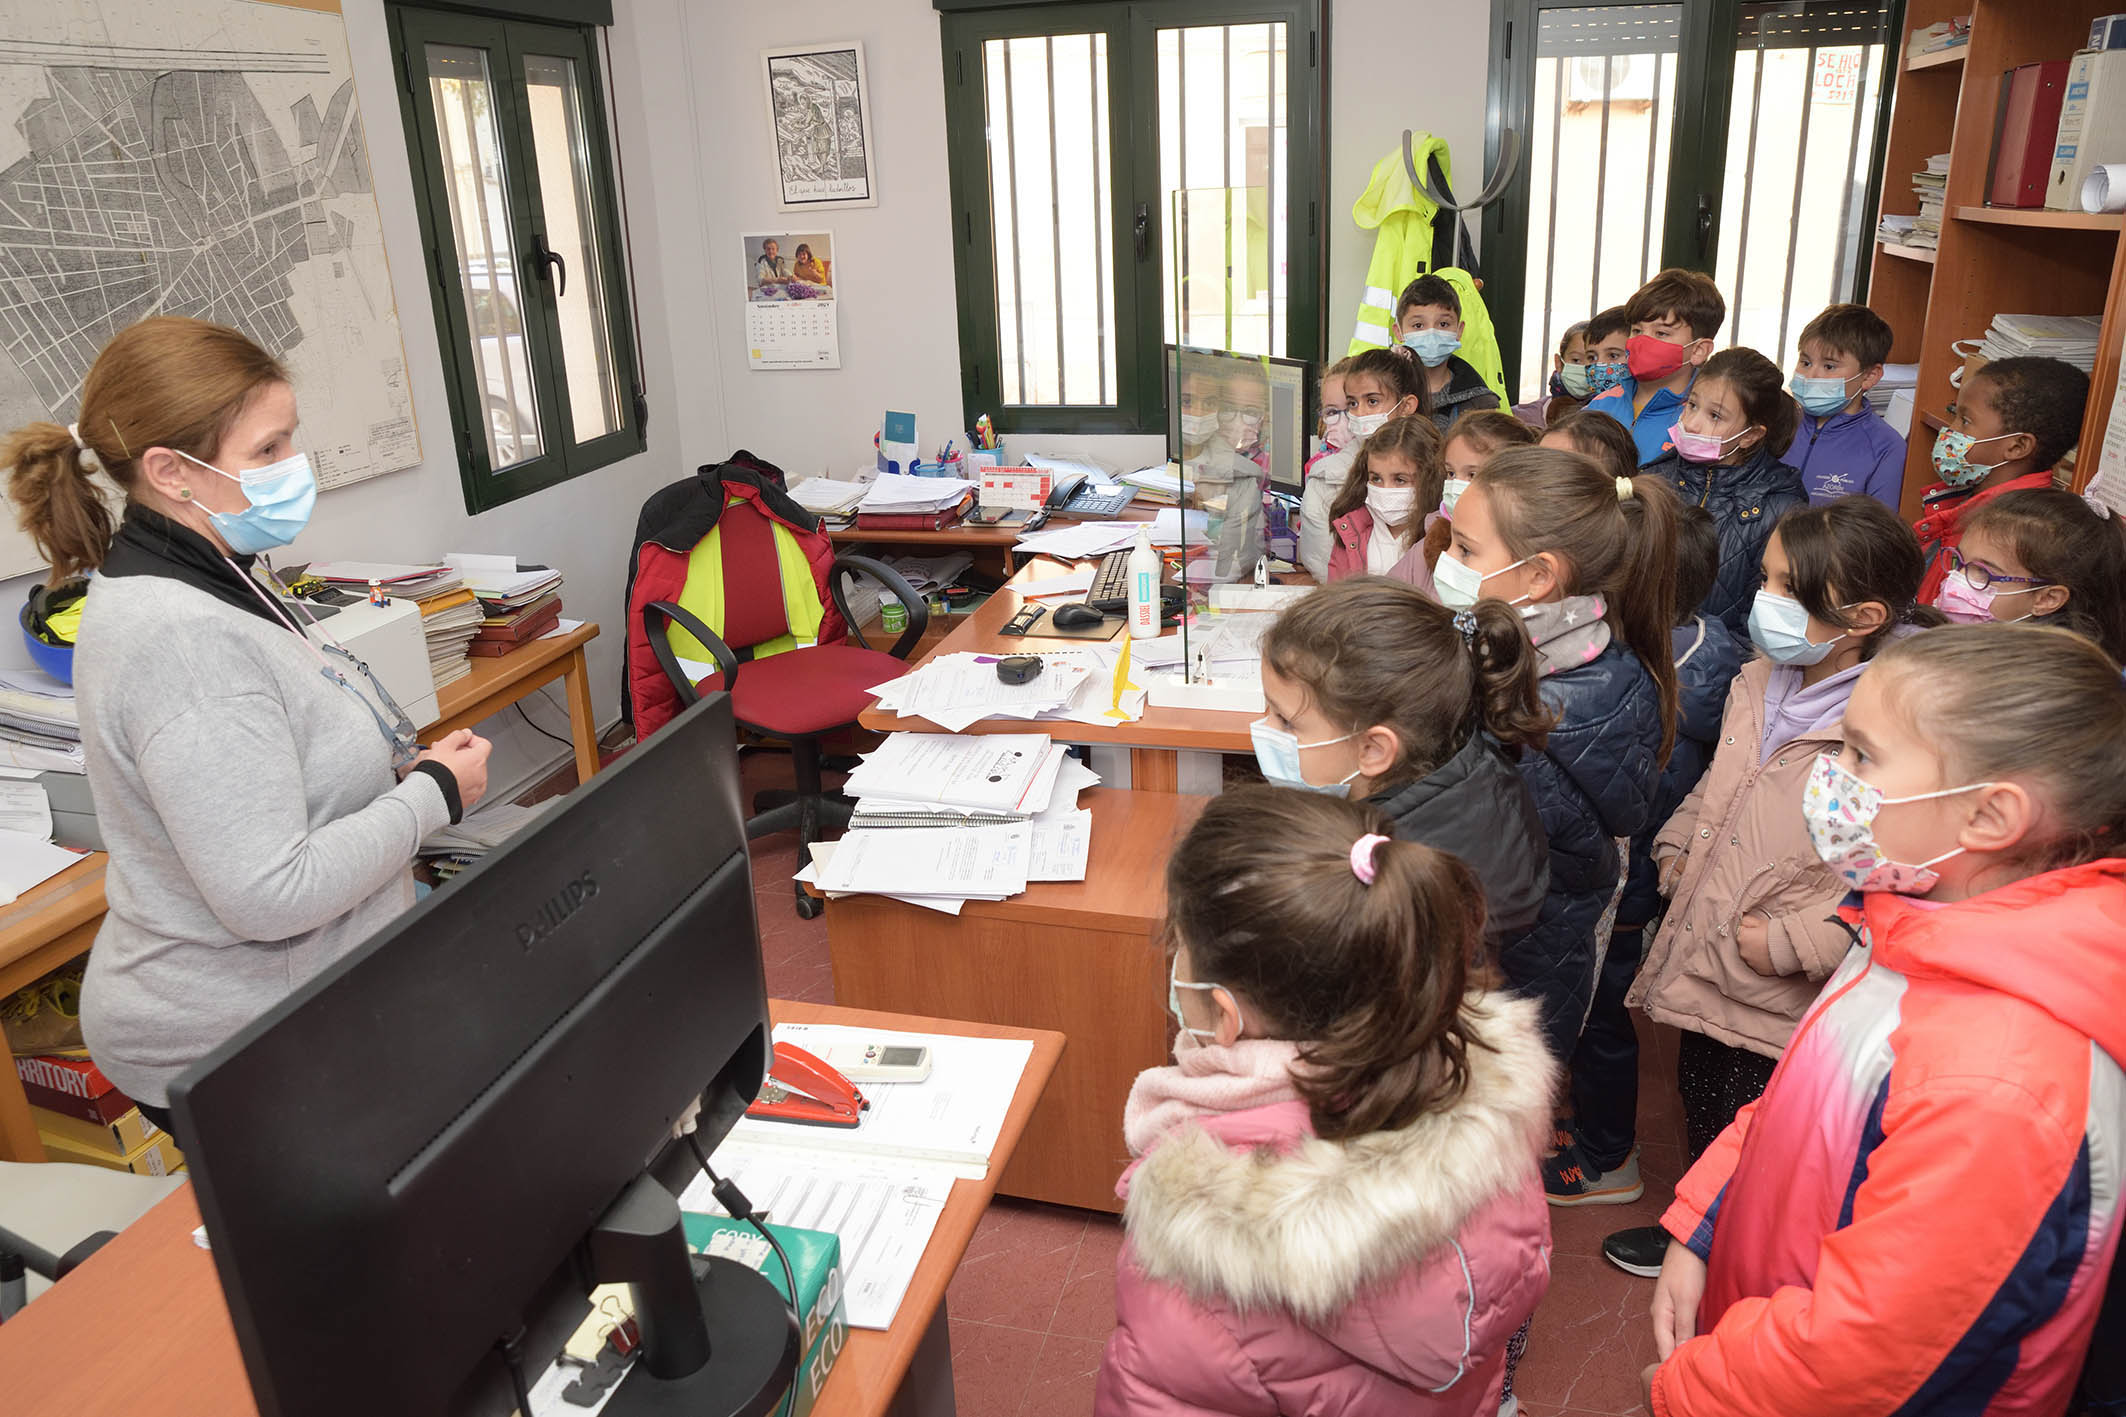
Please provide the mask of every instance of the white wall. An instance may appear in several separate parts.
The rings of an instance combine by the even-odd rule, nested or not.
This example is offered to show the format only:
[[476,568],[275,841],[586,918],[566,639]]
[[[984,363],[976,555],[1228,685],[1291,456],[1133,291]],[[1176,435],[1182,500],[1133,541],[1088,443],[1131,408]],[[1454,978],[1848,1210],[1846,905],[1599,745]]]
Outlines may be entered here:
[[[422,560],[458,550],[514,554],[564,570],[566,615],[599,621],[603,632],[588,648],[595,706],[601,726],[616,714],[623,641],[623,589],[628,546],[641,500],[690,464],[682,459],[681,381],[676,378],[667,290],[684,286],[685,270],[669,283],[664,273],[671,224],[659,208],[669,201],[644,161],[629,166],[629,194],[651,410],[647,453],[474,517],[465,509],[413,188],[382,0],[344,0],[346,26],[424,456],[420,466],[323,494],[310,529],[275,559],[291,564],[317,559]],[[632,156],[649,152],[652,123],[642,95],[673,92],[677,74],[644,70],[665,57],[667,29],[659,5],[619,0],[612,44],[620,144]],[[565,749],[530,731],[512,711],[483,728],[497,743],[489,779],[497,791],[540,774],[567,756]],[[564,699],[558,684],[524,703],[531,716],[553,733],[568,734]],[[683,387],[692,423],[701,404],[718,405],[716,366],[692,367]],[[10,620],[36,577],[0,582],[0,603]],[[0,633],[0,663],[28,662],[18,633]],[[691,232],[700,215],[690,210],[681,264],[696,261]],[[299,402],[329,400],[331,389],[301,388]],[[703,457],[721,429],[701,428]],[[653,11],[647,31],[634,14],[643,7]]]
[[[644,29],[671,25],[671,50],[644,59],[684,94],[649,140],[675,251],[690,229],[700,248],[697,260],[671,262],[674,303],[700,315],[674,319],[674,358],[681,368],[721,371],[721,406],[694,408],[682,416],[729,431],[729,447],[748,446],[796,474],[846,470],[867,458],[879,415],[889,407],[916,411],[926,445],[956,434],[962,413],[938,17],[928,0],[824,0],[798,7],[681,4],[678,0],[637,0]],[[1484,0],[1331,0],[1330,354],[1339,357],[1348,339],[1373,242],[1348,217],[1376,159],[1396,145],[1405,126],[1437,130],[1453,144],[1462,188],[1480,185],[1490,12]],[[787,42],[863,40],[871,85],[880,200],[877,206],[801,216],[777,210],[758,50]],[[749,370],[743,345],[743,264],[737,233],[788,228],[794,223],[828,226],[835,235],[843,368],[826,372]],[[1118,467],[1137,467],[1164,455],[1160,438],[1051,437],[1012,440],[1015,448],[1086,451]],[[663,184],[690,176],[699,214],[682,215]]]

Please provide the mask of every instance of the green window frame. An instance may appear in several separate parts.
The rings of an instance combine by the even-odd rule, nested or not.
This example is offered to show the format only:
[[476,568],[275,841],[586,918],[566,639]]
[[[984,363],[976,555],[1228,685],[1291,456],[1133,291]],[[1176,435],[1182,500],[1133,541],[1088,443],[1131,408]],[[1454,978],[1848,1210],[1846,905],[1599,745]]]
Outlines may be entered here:
[[[994,0],[932,0],[940,15],[963,400],[967,423],[987,412],[1000,432],[1163,433],[1167,428],[1163,268],[1167,225],[1162,197],[1158,32],[1183,27],[1284,24],[1285,165],[1281,191],[1271,189],[1286,218],[1283,347],[1266,353],[1318,363],[1326,350],[1327,129],[1325,84],[1326,25],[1322,0],[1138,0],[1134,3],[1088,3],[1066,0],[1000,5]],[[987,41],[1087,35],[1104,38],[1109,213],[1099,269],[1113,323],[1111,398],[1095,402],[1005,404],[997,288],[999,236],[991,201],[990,132],[984,58]]]
[[[434,314],[443,351],[454,435],[467,511],[476,514],[644,452],[646,416],[614,176],[615,163],[595,27],[394,4],[388,14]],[[437,50],[461,57],[485,112],[466,97],[463,114],[450,114],[451,135],[480,159],[482,200],[470,218],[454,207],[444,130],[428,76]],[[551,222],[541,183],[541,161],[553,179],[562,158],[576,190],[558,195]],[[458,236],[460,220],[483,236],[476,255]],[[549,235],[578,259],[549,258]],[[544,129],[535,128],[533,87],[539,88]],[[548,77],[535,87],[528,62]]]

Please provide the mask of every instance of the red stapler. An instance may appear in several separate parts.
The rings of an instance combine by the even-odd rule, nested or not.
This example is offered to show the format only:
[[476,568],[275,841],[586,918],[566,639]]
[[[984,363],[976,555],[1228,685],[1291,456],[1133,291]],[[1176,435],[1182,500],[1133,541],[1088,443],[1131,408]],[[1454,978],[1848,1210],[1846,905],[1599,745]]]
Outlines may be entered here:
[[861,1112],[869,1106],[860,1091],[838,1071],[808,1051],[789,1043],[775,1043],[771,1071],[756,1100],[747,1108],[748,1117],[799,1124],[853,1129],[859,1125]]

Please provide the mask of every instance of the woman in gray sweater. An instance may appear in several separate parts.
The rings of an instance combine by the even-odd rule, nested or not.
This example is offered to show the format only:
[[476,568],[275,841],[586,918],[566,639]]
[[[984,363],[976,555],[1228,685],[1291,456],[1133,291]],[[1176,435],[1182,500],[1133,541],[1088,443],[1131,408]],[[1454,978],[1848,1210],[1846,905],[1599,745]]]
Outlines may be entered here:
[[[51,564],[54,585],[94,570],[73,663],[89,777],[110,859],[106,880],[109,909],[90,956],[81,1006],[85,1038],[99,1067],[158,1124],[167,1126],[168,1085],[180,1072],[412,903],[410,864],[420,840],[473,805],[484,790],[488,743],[463,730],[416,754],[410,726],[380,690],[382,712],[355,686],[367,672],[337,647],[313,645],[281,602],[258,553],[290,542],[307,521],[317,487],[306,456],[295,451],[296,403],[284,369],[240,332],[194,320],[157,316],[119,333],[102,352],[83,385],[78,424],[30,423],[0,446],[21,523]],[[95,476],[102,472],[126,494],[116,529]]]

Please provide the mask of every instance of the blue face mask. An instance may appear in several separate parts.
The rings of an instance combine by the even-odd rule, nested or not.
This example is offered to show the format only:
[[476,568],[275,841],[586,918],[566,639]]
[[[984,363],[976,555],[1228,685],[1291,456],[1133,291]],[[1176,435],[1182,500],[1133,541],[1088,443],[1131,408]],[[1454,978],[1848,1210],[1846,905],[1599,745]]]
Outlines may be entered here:
[[233,475],[180,451],[190,462],[239,483],[250,505],[236,513],[209,512],[209,521],[233,555],[253,555],[289,544],[308,525],[319,489],[307,454],[298,453],[267,466]]
[[1751,640],[1774,662],[1786,665],[1806,666],[1818,663],[1830,654],[1842,635],[1821,643],[1811,641],[1807,636],[1808,613],[1798,601],[1761,589],[1756,594],[1748,619],[1748,629]]
[[1314,784],[1305,779],[1299,757],[1302,750],[1338,743],[1358,736],[1354,733],[1301,745],[1294,734],[1271,724],[1266,720],[1258,720],[1250,725],[1251,739],[1260,770],[1271,785],[1298,789],[1336,797],[1348,797],[1350,782],[1360,774],[1356,768],[1342,780],[1328,784]]
[[1820,417],[1836,413],[1852,400],[1848,390],[1849,379],[1809,378],[1797,374],[1791,379],[1789,387],[1798,404],[1809,414]]
[[1402,341],[1428,369],[1439,366],[1455,353],[1461,345],[1461,335],[1442,329],[1427,329],[1409,333]]
[[1589,395],[1602,393],[1621,384],[1629,371],[1626,362],[1612,363],[1597,363],[1586,366]]

